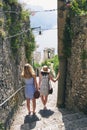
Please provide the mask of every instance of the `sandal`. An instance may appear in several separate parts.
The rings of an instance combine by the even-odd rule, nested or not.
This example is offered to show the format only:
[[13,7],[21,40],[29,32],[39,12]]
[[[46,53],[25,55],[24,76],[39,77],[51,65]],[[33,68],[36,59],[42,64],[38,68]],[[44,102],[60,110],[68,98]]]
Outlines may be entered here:
[[30,115],[32,113],[30,112],[27,114]]
[[33,112],[33,115],[36,115],[36,112]]
[[44,110],[47,110],[47,107],[45,105]]

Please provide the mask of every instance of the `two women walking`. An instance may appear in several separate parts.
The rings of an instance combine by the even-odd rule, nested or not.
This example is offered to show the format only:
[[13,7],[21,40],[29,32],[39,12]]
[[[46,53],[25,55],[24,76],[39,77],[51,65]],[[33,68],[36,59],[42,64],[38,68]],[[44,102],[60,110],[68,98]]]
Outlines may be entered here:
[[24,67],[21,75],[23,77],[25,84],[25,95],[27,103],[28,114],[30,115],[31,113],[31,108],[30,103],[31,105],[30,101],[32,101],[32,110],[33,108],[32,112],[34,116],[36,108],[36,100],[34,96],[34,94],[36,90],[40,91],[40,95],[42,103],[43,103],[44,109],[47,109],[46,105],[47,103],[49,92],[49,88],[50,90],[49,86],[49,82],[51,79],[54,83],[55,82],[58,80],[60,74],[58,71],[58,74],[56,78],[54,79],[50,73],[50,70],[46,65],[42,67],[42,68],[40,72],[39,79],[39,85],[37,82],[36,76],[35,72],[33,68],[30,64],[26,63]]

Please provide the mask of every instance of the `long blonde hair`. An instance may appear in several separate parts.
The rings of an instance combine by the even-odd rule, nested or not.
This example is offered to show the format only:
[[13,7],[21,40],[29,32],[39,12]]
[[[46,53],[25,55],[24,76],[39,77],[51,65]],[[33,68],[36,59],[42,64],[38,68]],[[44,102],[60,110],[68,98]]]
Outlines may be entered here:
[[30,78],[35,76],[35,72],[32,66],[28,63],[26,63],[22,72],[21,76],[25,78]]

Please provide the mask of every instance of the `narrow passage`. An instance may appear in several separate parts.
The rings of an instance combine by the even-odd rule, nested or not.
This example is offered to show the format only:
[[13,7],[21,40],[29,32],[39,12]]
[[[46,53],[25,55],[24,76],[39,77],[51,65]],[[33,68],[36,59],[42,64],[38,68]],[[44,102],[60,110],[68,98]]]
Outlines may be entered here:
[[[26,105],[26,101],[25,100],[19,108],[17,112],[14,117],[13,122],[11,126],[10,130],[28,130],[32,129],[35,130],[41,128],[41,129],[45,127],[49,126],[49,122],[51,124],[52,121],[53,123],[53,119],[55,123],[54,116],[55,118],[54,112],[55,114],[55,109],[57,109],[56,107],[57,97],[58,81],[55,83],[52,82],[53,90],[53,94],[51,95],[49,95],[48,100],[47,106],[47,110],[44,111],[43,109],[43,105],[40,98],[36,100],[36,115],[34,116],[31,115],[29,118],[28,113]],[[57,115],[56,115],[57,117],[59,116]],[[38,81],[38,78],[37,79]]]

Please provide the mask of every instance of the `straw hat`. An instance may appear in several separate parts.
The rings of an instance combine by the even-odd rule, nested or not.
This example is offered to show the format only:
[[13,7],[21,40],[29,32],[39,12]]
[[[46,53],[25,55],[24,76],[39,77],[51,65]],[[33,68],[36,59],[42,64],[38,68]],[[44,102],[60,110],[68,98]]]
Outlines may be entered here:
[[44,65],[41,70],[41,72],[45,72],[49,73],[50,72],[50,68],[49,70],[48,66]]

